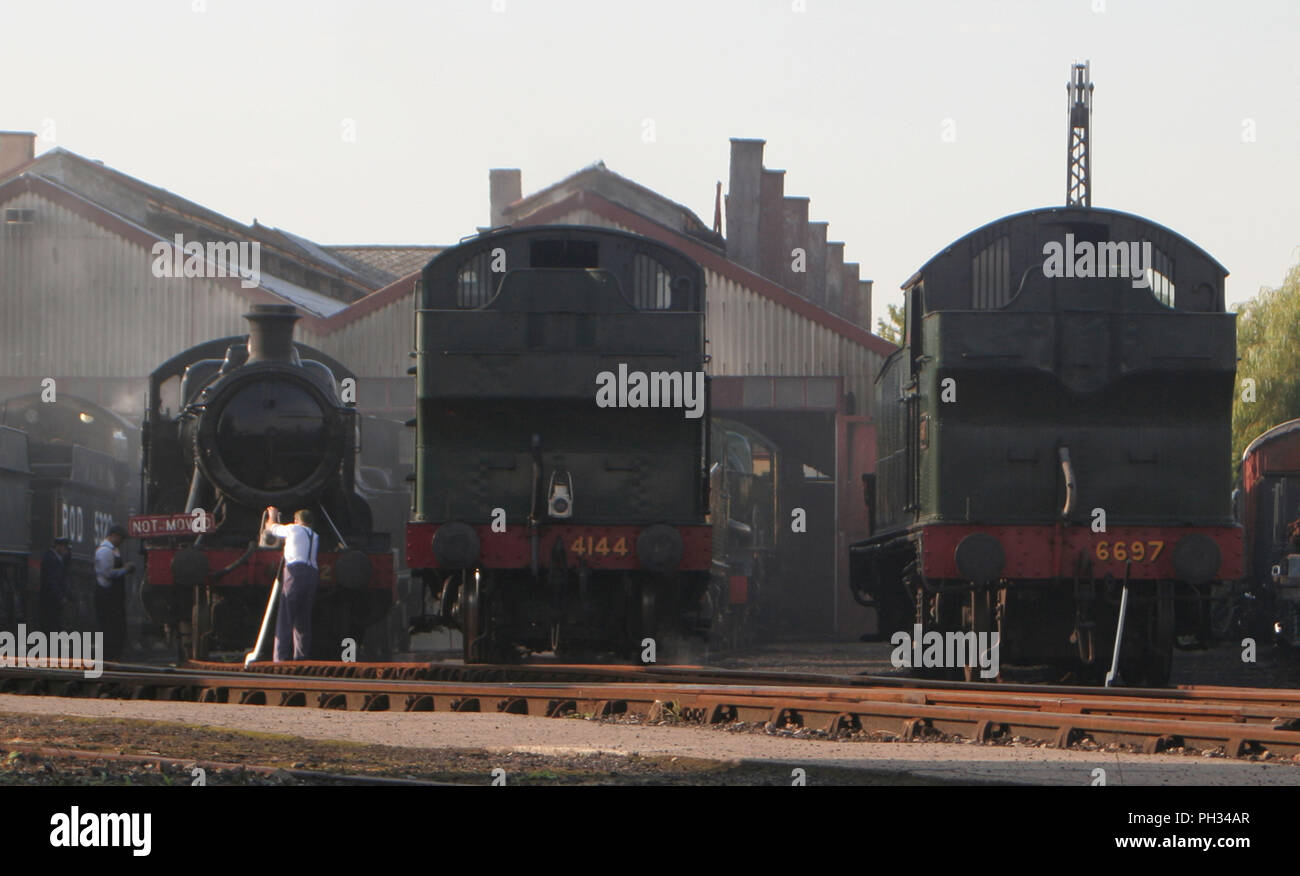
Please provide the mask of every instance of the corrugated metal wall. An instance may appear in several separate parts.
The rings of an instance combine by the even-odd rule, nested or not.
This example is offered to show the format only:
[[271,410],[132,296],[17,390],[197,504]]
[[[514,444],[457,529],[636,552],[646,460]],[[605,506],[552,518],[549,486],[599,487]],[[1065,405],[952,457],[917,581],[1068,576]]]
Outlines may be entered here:
[[707,270],[710,350],[713,356],[711,374],[720,375],[844,376],[846,392],[852,392],[857,400],[859,413],[870,413],[871,385],[882,359],[871,350],[711,270]]
[[[383,378],[406,377],[406,370],[413,362],[409,355],[414,348],[414,304],[413,295],[408,294],[390,302],[383,307],[349,323],[331,334],[321,336],[306,330],[300,330],[299,336],[302,341],[323,350],[347,365],[362,377]],[[412,405],[414,391],[412,386]]]
[[200,341],[242,332],[248,301],[211,280],[154,278],[150,252],[35,194],[26,193],[6,202],[5,207],[34,209],[34,223],[0,225],[0,375],[11,377],[144,377],[163,360]]

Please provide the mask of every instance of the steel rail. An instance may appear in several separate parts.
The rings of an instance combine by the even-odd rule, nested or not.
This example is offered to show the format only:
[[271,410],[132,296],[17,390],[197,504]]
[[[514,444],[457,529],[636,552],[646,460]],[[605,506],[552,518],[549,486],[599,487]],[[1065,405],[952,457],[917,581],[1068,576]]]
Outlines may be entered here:
[[[1014,684],[993,682],[960,682],[889,675],[845,675],[721,669],[701,666],[551,664],[553,663],[472,665],[433,663],[347,663],[327,661],[300,661],[279,663],[262,662],[249,665],[246,671],[268,674],[325,677],[416,679],[483,682],[578,681],[640,682],[649,679],[698,684],[744,684],[892,688],[914,691],[979,691],[1116,698],[1157,697],[1173,701],[1234,702],[1300,706],[1300,690],[1211,686],[1181,686],[1173,688],[1110,688],[1075,685]],[[240,670],[237,665],[203,661],[177,667],[208,671]]]
[[[409,663],[347,663],[323,661],[300,661],[283,663],[255,663],[249,667],[215,662],[189,663],[178,666],[120,663],[104,664],[112,671],[140,672],[177,679],[261,677],[399,681],[429,681],[478,684],[605,683],[723,685],[850,689],[858,696],[942,704],[1002,704],[1008,707],[1098,713],[1148,713],[1155,717],[1182,711],[1240,721],[1300,718],[1300,690],[1203,686],[1171,688],[1096,688],[1081,686],[954,682],[889,676],[855,676],[749,671],[677,666],[537,665],[476,665]],[[1206,708],[1192,708],[1198,702]]]

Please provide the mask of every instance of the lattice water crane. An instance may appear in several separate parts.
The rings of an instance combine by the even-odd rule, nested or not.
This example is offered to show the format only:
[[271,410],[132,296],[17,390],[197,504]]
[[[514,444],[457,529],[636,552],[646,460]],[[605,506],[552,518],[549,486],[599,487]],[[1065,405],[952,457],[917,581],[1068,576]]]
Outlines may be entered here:
[[1067,85],[1069,100],[1069,134],[1068,141],[1067,206],[1091,207],[1091,170],[1090,136],[1093,84],[1090,79],[1090,62],[1073,64],[1071,81]]

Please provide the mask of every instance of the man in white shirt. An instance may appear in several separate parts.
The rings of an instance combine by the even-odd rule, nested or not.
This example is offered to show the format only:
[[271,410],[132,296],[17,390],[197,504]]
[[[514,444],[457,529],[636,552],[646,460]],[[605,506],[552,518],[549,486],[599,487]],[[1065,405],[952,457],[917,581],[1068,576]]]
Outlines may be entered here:
[[121,525],[113,525],[108,529],[105,539],[97,548],[94,557],[94,566],[97,584],[95,595],[95,601],[97,618],[104,635],[104,660],[119,660],[122,655],[126,638],[125,576],[134,570],[134,564],[123,564],[119,547],[127,534]]
[[273,658],[274,662],[307,659],[310,651],[312,624],[312,612],[318,584],[317,552],[320,537],[311,529],[314,519],[310,510],[298,510],[293,524],[280,524],[278,508],[268,507],[266,531],[285,540],[283,555],[284,562],[281,574],[281,597],[278,611]]

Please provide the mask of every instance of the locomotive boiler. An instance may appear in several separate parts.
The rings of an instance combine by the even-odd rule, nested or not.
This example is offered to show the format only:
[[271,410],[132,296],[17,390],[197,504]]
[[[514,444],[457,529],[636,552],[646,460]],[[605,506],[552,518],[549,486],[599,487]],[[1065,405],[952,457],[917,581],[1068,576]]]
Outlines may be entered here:
[[342,639],[351,638],[360,646],[367,627],[385,618],[394,593],[393,559],[388,535],[374,531],[369,506],[356,490],[357,416],[351,404],[344,402],[344,382],[356,377],[339,362],[292,339],[297,313],[292,306],[256,305],[247,315],[249,335],[203,343],[168,360],[151,374],[143,437],[144,513],[130,520],[129,534],[146,540],[146,574],[142,597],[150,615],[174,631],[182,654],[198,658],[215,651],[241,651],[252,645],[281,556],[273,542],[259,543],[264,508],[274,505],[286,512],[312,509],[322,544],[319,552],[320,582],[314,613],[313,655],[338,658]]

